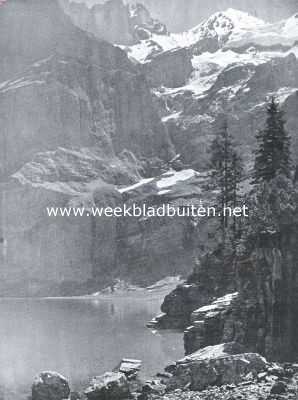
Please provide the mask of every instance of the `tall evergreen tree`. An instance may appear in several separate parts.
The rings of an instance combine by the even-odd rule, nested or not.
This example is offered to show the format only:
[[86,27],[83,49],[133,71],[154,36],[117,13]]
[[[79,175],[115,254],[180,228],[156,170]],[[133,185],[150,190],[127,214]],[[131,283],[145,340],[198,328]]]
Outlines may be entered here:
[[284,112],[280,110],[277,102],[273,97],[267,108],[267,116],[265,128],[258,133],[256,137],[258,143],[258,147],[255,158],[254,177],[254,183],[269,182],[279,174],[283,174],[289,178],[291,170],[290,151],[290,138],[285,128]]
[[[211,145],[211,153],[210,166],[213,172],[213,177],[215,185],[219,190],[218,202],[222,211],[223,211],[225,207],[236,207],[238,200],[238,188],[242,173],[242,164],[241,159],[236,150],[233,139],[228,130],[228,126],[226,118],[224,117],[223,122],[218,130],[215,138]],[[226,232],[228,228],[228,217],[222,213],[221,220],[221,227],[223,235],[223,241],[225,241]],[[235,232],[236,223],[234,220],[233,226]]]

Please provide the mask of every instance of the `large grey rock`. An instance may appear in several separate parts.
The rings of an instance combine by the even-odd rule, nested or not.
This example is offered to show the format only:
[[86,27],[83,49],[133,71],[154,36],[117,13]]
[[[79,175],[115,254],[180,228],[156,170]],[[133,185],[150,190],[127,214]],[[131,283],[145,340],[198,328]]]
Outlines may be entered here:
[[266,360],[258,354],[254,353],[241,353],[242,347],[236,344],[220,344],[222,345],[211,346],[200,350],[181,360],[177,361],[176,366],[173,372],[173,377],[168,380],[168,389],[183,388],[186,386],[193,390],[203,390],[208,386],[229,384],[234,383],[238,383],[242,380],[244,376],[251,372],[254,375],[264,370],[267,366]]
[[98,377],[93,378],[89,387],[84,392],[88,399],[89,400],[118,400],[127,398],[129,395],[129,386],[126,378],[124,374],[119,372],[108,372],[103,375]]
[[36,377],[32,386],[32,400],[64,400],[69,398],[70,394],[70,390],[69,385],[66,379],[61,375],[56,372],[42,372]]

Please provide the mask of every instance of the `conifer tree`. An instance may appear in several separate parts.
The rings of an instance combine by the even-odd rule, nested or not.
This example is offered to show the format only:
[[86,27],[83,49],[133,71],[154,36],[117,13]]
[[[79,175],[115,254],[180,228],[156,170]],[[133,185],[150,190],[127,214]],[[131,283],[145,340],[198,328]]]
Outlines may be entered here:
[[[237,205],[238,197],[238,188],[242,173],[242,165],[240,157],[235,149],[235,145],[233,139],[228,130],[228,126],[226,118],[224,118],[221,127],[219,128],[215,138],[211,145],[211,153],[210,166],[213,172],[214,184],[219,191],[218,202],[220,206],[222,215],[221,216],[221,227],[223,235],[223,242],[225,242],[226,232],[229,226],[228,221],[228,217],[223,214],[224,207],[234,207]],[[236,220],[233,224],[235,232],[236,226]]]
[[258,146],[255,157],[254,178],[254,183],[268,182],[275,178],[279,173],[289,177],[291,172],[290,149],[290,139],[285,127],[284,113],[280,110],[277,102],[272,98],[267,108],[267,116],[265,128],[258,133],[256,137],[257,138]]

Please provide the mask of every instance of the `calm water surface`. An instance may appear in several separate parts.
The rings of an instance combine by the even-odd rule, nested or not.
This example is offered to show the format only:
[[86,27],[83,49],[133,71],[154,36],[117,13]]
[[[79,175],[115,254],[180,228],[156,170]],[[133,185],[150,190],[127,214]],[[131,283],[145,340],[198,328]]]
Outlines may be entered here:
[[172,332],[154,333],[150,330],[145,328],[145,323],[158,313],[164,295],[144,297],[131,294],[123,297],[92,299],[0,299],[0,399],[24,399],[30,392],[30,387],[35,375],[44,370],[53,370],[61,373],[69,379],[73,390],[77,390],[87,383],[90,377],[103,373],[114,368],[124,356],[143,360],[142,376],[150,376],[163,369],[166,364],[184,355],[182,333]]

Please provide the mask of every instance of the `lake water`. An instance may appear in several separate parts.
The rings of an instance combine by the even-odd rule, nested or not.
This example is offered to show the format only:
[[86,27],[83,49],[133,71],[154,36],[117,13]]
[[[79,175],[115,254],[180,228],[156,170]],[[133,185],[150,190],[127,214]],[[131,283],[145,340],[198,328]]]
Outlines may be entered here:
[[158,313],[164,294],[148,296],[144,296],[128,294],[119,297],[87,299],[0,299],[0,399],[24,399],[30,392],[30,388],[35,375],[44,370],[53,370],[59,372],[68,378],[73,391],[86,385],[92,376],[101,374],[114,368],[122,358],[137,358],[143,361],[142,375],[148,377],[162,370],[165,365],[183,356],[183,339],[181,333],[168,331],[159,333],[153,332],[145,327],[145,323]]

